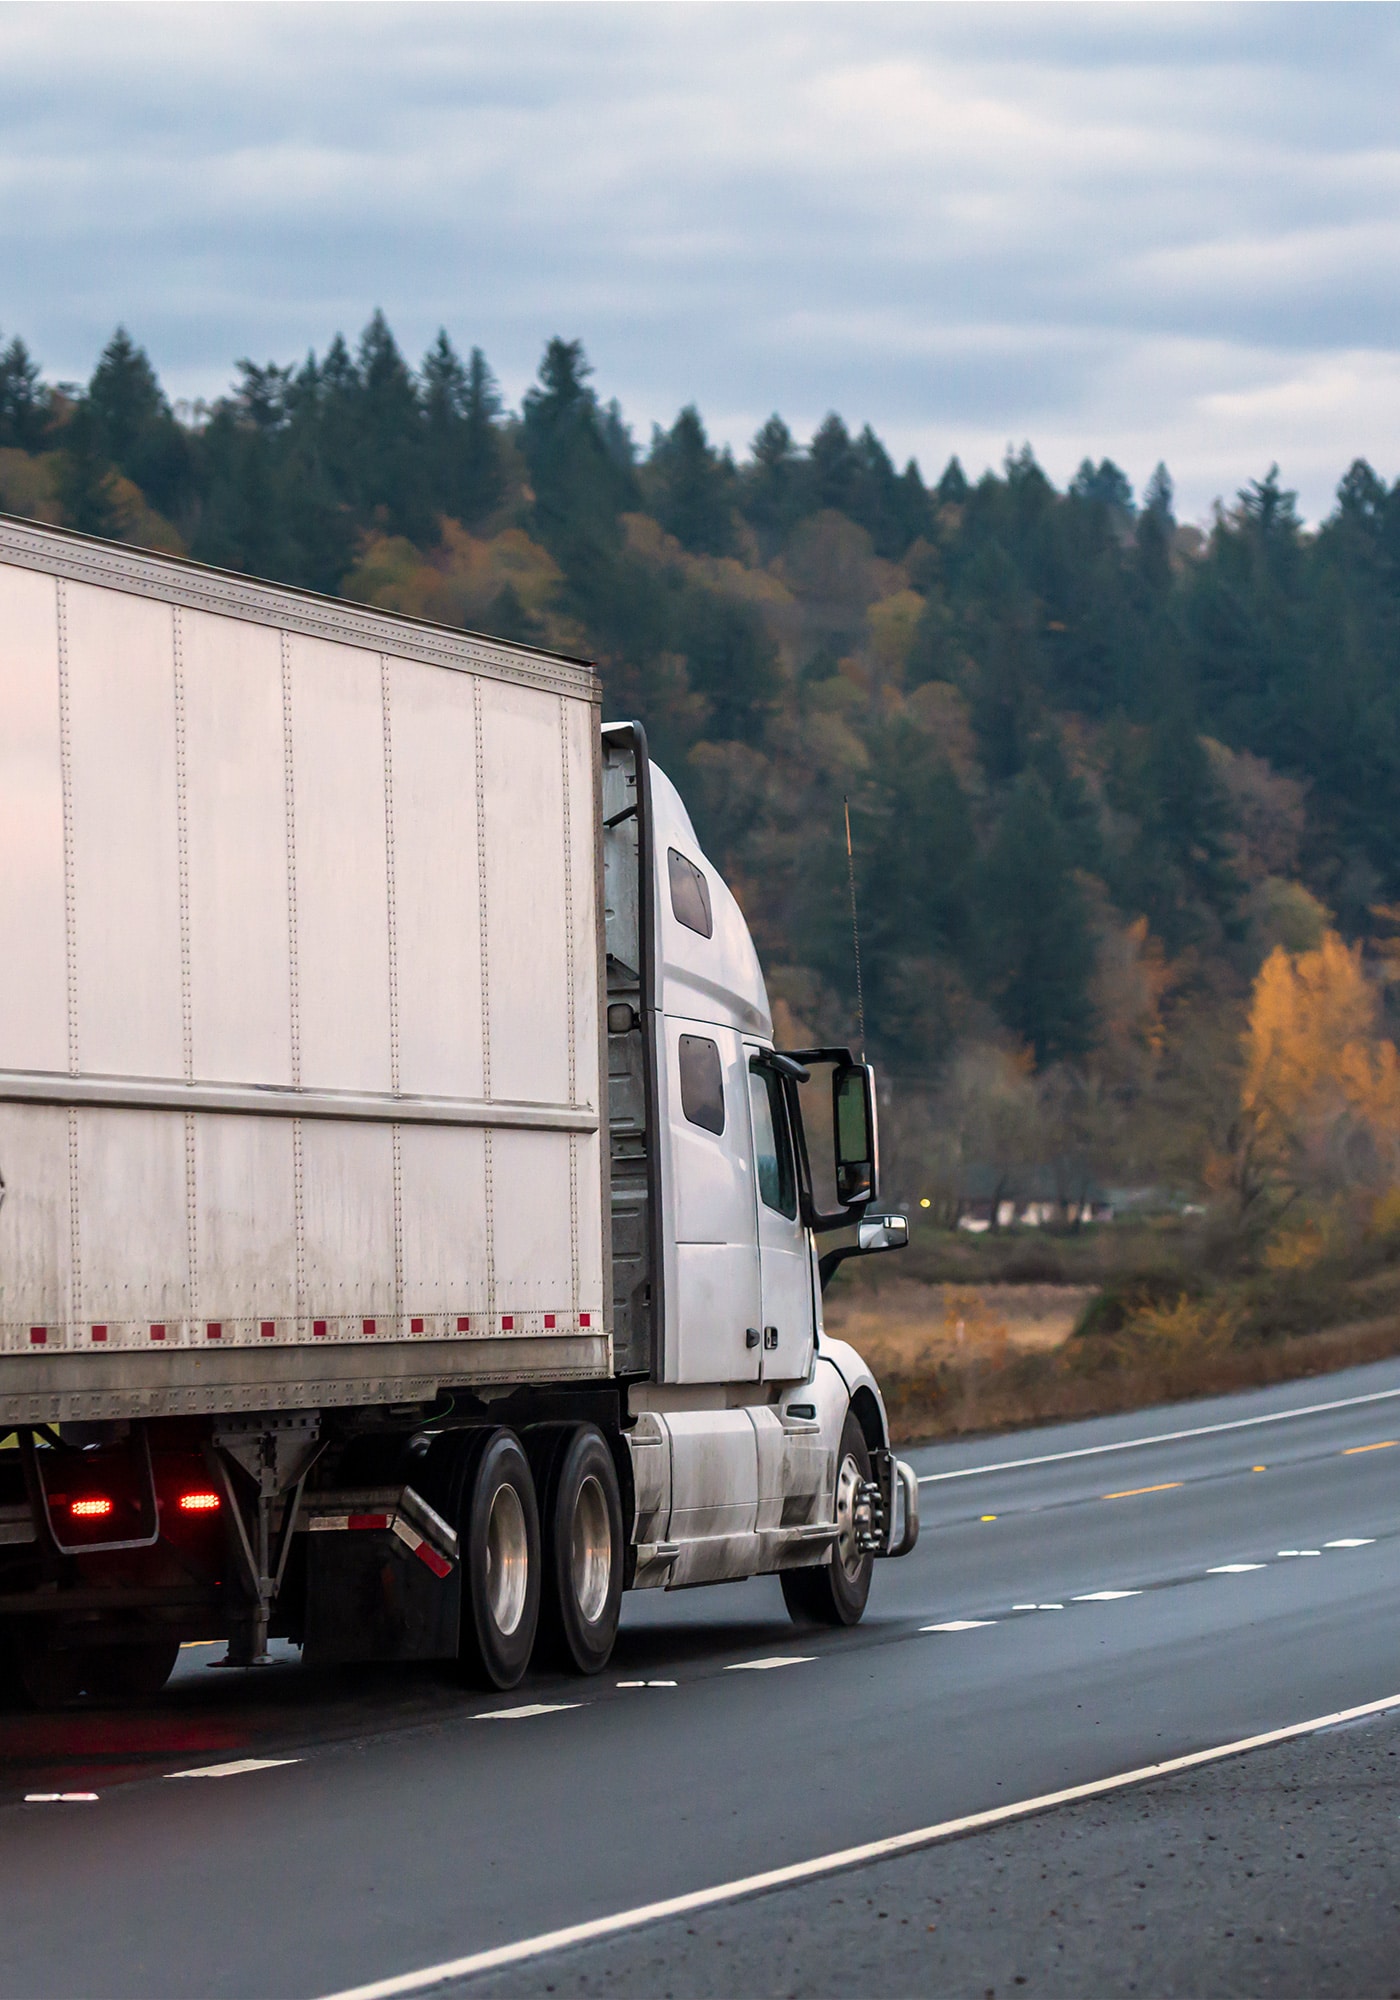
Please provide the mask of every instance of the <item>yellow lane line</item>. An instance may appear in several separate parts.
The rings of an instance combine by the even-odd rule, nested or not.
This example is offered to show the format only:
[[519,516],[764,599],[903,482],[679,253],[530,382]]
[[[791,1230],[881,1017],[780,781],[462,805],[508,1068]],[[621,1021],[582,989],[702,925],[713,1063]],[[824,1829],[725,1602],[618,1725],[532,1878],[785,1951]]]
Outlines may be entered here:
[[1352,1455],[1381,1449],[1392,1448],[1400,1444],[1400,1440],[1387,1440],[1371,1444],[1348,1448],[1340,1455]]
[[1135,1489],[1130,1489],[1101,1496],[1106,1499],[1116,1499],[1172,1490],[1180,1487],[1185,1482],[1169,1482],[1164,1484]]

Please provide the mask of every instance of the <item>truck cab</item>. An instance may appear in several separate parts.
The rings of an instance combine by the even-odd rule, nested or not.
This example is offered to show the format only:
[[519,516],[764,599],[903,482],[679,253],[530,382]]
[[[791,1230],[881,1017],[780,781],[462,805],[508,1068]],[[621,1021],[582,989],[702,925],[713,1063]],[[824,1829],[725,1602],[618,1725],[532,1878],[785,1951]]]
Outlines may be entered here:
[[[639,725],[603,729],[603,829],[615,1363],[625,1391],[637,1497],[633,1585],[674,1587],[767,1571],[829,1571],[845,1555],[863,1608],[869,1554],[904,1554],[917,1537],[917,1484],[893,1459],[879,1387],[854,1351],[822,1334],[821,1283],[843,1256],[897,1247],[908,1238],[904,1218],[863,1219],[878,1190],[878,1128],[872,1071],[841,1048],[778,1052],[762,970],[738,902],[705,855],[675,785],[649,760]],[[788,1597],[799,1613],[823,1610],[810,1575]],[[817,1238],[839,1230],[857,1238],[821,1258]],[[839,1520],[843,1466],[849,1521]]]

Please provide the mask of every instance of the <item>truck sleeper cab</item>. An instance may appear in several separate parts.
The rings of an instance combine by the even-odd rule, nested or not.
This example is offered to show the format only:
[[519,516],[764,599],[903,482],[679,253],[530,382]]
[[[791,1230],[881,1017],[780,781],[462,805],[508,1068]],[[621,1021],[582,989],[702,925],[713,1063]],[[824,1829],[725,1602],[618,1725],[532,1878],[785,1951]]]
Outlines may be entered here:
[[308,1663],[444,1657],[477,1685],[514,1686],[534,1658],[588,1674],[607,1664],[624,1593],[778,1572],[792,1616],[851,1624],[862,1614],[875,1556],[904,1554],[917,1538],[917,1483],[893,1457],[879,1387],[854,1350],[823,1335],[820,1289],[843,1258],[901,1244],[903,1217],[866,1218],[879,1186],[873,1078],[845,1049],[775,1051],[764,980],[743,917],[635,724],[597,727],[597,680],[587,665],[0,518],[0,804],[12,829],[0,894],[0,1141],[0,1663],[38,1703],[150,1696],[167,1678],[182,1640],[225,1639],[234,1664],[265,1660],[272,1635],[300,1643]]

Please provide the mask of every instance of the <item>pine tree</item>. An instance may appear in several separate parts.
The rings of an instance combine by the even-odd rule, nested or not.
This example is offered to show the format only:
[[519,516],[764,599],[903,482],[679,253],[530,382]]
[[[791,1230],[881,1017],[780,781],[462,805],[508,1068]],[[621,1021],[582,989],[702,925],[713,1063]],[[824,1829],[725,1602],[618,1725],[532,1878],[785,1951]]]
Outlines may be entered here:
[[792,434],[782,418],[775,413],[764,423],[751,442],[749,463],[739,475],[739,496],[742,513],[771,547],[780,543],[796,520],[801,506],[800,485],[802,469]]
[[647,467],[647,485],[653,497],[653,510],[660,524],[687,549],[700,554],[721,555],[728,552],[733,542],[730,496],[732,469],[710,443],[698,412],[692,404],[681,411],[668,433],[656,430]]
[[1088,908],[1072,867],[1068,844],[1039,777],[1028,771],[1015,783],[980,870],[981,961],[985,978],[1006,1024],[1033,1050],[1038,1064],[1081,1055],[1093,1041],[1093,1023],[1088,991],[1094,958]]
[[157,509],[176,517],[192,498],[193,468],[188,442],[176,421],[148,356],[131,339],[125,328],[119,326],[98,361],[84,400],[92,425],[91,449],[133,480]]
[[49,422],[49,398],[42,384],[39,367],[20,338],[16,335],[0,354],[0,446],[8,446],[31,452],[40,447]]
[[831,411],[816,430],[808,450],[808,482],[810,503],[813,508],[851,513],[856,501],[862,470],[860,459],[843,421],[837,413]]

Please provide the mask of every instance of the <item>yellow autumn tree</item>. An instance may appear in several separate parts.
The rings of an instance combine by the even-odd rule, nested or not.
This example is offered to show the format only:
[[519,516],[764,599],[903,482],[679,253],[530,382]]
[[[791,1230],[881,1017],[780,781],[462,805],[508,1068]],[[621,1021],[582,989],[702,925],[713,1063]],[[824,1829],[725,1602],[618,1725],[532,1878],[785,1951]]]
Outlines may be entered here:
[[1378,998],[1362,966],[1360,952],[1329,929],[1316,949],[1294,954],[1276,946],[1259,971],[1253,989],[1243,1047],[1245,1062],[1234,1173],[1242,1209],[1269,1191],[1287,1197],[1306,1190],[1333,1192],[1395,1179],[1400,1160],[1400,1059],[1393,1043],[1378,1033]]

